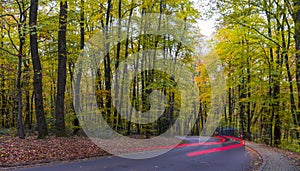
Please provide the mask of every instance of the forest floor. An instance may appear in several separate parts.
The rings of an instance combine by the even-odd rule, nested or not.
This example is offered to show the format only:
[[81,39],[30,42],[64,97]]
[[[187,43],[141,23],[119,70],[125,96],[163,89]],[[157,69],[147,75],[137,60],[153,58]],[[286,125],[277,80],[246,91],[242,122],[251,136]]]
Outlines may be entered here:
[[[87,137],[82,136],[68,137],[58,137],[50,136],[45,139],[37,139],[33,136],[26,137],[26,139],[19,139],[18,137],[6,136],[0,136],[0,168],[41,164],[44,163],[49,163],[67,161],[71,161],[90,158],[105,156],[110,156],[111,154],[100,148],[95,144]],[[114,146],[114,151],[112,151],[114,154],[126,152],[144,151],[151,150],[151,146],[159,146],[157,145],[165,146],[172,145],[176,146],[181,140],[174,138],[164,138],[166,137],[145,143],[146,142],[137,142],[133,144],[126,139],[99,140],[97,143],[100,143],[101,147],[107,148],[109,146]],[[134,137],[138,139],[140,137]],[[128,148],[133,147],[135,148]]]
[[48,137],[45,139],[36,139],[34,136],[26,137],[26,139],[19,139],[18,137],[4,136],[0,136],[0,167],[10,167],[24,165],[32,165],[40,163],[47,163],[59,161],[64,161],[80,159],[93,157],[106,156],[110,154],[100,148],[92,142],[89,138],[85,137],[64,137],[60,138],[52,137]]

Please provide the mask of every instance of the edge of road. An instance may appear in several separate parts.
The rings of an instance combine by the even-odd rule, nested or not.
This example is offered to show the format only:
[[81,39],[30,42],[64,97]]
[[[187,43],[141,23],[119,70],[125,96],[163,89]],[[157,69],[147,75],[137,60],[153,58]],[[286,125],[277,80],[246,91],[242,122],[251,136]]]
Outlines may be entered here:
[[[259,171],[263,171],[264,168],[266,164],[266,160],[264,156],[262,155],[256,150],[247,145],[246,144],[246,148],[251,154],[251,152],[256,154],[256,155],[260,156],[261,160],[262,158],[262,163],[259,167],[254,169],[255,170]],[[251,158],[253,157],[252,155]],[[250,166],[253,167],[255,166]]]
[[[300,167],[299,162],[299,153],[296,153],[287,151],[273,147],[262,144],[249,141],[247,141],[248,147],[250,147],[259,153],[263,158],[263,163],[261,166],[259,171],[266,170],[274,170],[299,171]],[[295,154],[290,154],[293,153]]]
[[[249,170],[254,171],[263,171],[264,167],[265,169],[266,163],[266,158],[256,150],[253,148],[247,145],[247,141],[246,141],[242,139],[230,136],[219,136],[217,137],[221,137],[225,138],[226,143],[228,141],[240,141],[238,142],[244,145],[246,150],[250,153],[251,159]],[[254,160],[257,160],[257,158],[261,158],[262,161],[260,165],[259,166],[255,166]]]

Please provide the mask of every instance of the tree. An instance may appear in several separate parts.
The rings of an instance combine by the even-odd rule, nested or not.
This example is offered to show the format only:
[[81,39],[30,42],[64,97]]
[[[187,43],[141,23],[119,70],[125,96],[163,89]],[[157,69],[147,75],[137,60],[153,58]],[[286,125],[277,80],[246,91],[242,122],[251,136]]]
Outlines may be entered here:
[[[80,49],[83,50],[84,48],[85,40],[85,0],[80,0]],[[75,85],[75,90],[74,94],[75,96],[74,105],[76,108],[75,107],[75,112],[79,112],[80,110],[80,102],[79,89],[78,85],[79,86],[81,80],[81,76],[82,72],[80,67],[80,72],[79,70],[76,76]],[[79,131],[79,121],[77,117],[75,115],[75,119],[73,120],[73,124],[75,127],[73,131],[74,135],[75,134]]]
[[[300,1],[296,0],[294,0],[294,16],[295,34],[294,38],[295,38],[296,57],[296,78],[298,94],[298,109],[300,109]],[[300,127],[300,112],[297,112],[297,117],[295,117],[294,122],[296,122],[298,127]],[[298,132],[298,138],[300,133],[300,131],[299,129]]]
[[18,132],[19,138],[24,139],[25,137],[25,132],[23,124],[22,108],[23,106],[21,81],[22,73],[22,67],[24,52],[24,47],[26,38],[25,35],[26,29],[26,25],[27,11],[25,6],[25,2],[23,0],[21,1],[16,1],[18,6],[19,12],[19,19],[18,21],[14,18],[15,19],[17,23],[17,27],[19,40],[19,44],[18,48],[14,45],[15,48],[18,52],[17,57],[18,55],[18,66],[17,79],[17,83],[18,101],[18,122],[17,126],[18,128]]
[[[240,98],[235,102],[240,104],[239,116],[240,124],[232,124],[240,127],[242,131],[245,125],[249,134],[260,130],[260,137],[256,135],[254,137],[274,146],[280,146],[283,135],[286,139],[293,134],[289,129],[298,125],[297,120],[298,111],[294,97],[295,92],[294,85],[299,83],[294,81],[298,76],[293,73],[297,70],[297,66],[293,65],[294,61],[292,57],[294,49],[290,46],[294,43],[291,38],[293,25],[292,22],[292,7],[289,1],[276,1],[270,0],[248,1],[223,1],[217,1],[218,12],[222,15],[217,38],[218,42],[216,48],[227,67],[230,78],[229,81],[235,84],[229,86],[229,96],[235,100],[236,92],[230,93],[237,85]],[[228,111],[235,113],[231,106]],[[234,80],[235,77],[240,78],[240,80]],[[232,101],[229,99],[230,105]],[[243,116],[247,113],[247,117]]]
[[60,1],[60,8],[59,21],[58,42],[58,73],[57,86],[56,107],[56,136],[64,136],[65,134],[65,122],[64,115],[65,117],[65,112],[64,108],[65,108],[64,102],[65,98],[66,75],[66,64],[67,54],[66,45],[67,13],[67,7],[68,9],[67,1]]
[[38,0],[31,0],[30,15],[29,23],[30,27],[30,41],[31,55],[34,73],[34,83],[33,81],[34,89],[35,110],[37,123],[38,138],[43,138],[48,135],[48,131],[47,129],[44,111],[43,100],[42,71],[40,59],[38,52],[38,46],[37,31],[36,26],[37,28],[37,18]]

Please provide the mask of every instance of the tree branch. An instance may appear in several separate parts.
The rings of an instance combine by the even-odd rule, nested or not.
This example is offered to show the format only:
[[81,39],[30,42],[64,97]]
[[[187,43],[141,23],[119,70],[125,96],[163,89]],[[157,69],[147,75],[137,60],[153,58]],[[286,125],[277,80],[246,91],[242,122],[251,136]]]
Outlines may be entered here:
[[9,54],[13,56],[19,57],[18,56],[18,54],[15,54],[6,49],[5,49],[1,47],[0,46],[0,50],[1,50],[8,53]]
[[257,28],[249,26],[245,24],[238,21],[236,21],[236,23],[247,28],[254,30],[254,31],[268,40],[272,42],[278,46],[282,48],[282,46],[277,42],[272,39],[259,31]]
[[13,18],[13,20],[15,20],[18,25],[18,20],[16,19],[14,15],[10,14],[2,14],[4,15],[0,15],[0,19],[1,18],[8,16]]

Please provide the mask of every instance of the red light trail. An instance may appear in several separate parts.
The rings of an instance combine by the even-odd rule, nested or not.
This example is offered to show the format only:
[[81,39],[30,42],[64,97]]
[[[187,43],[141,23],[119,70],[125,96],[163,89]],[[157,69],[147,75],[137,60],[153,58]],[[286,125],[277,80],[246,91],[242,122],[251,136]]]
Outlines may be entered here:
[[204,150],[193,152],[188,153],[187,155],[188,157],[192,157],[205,154],[213,153],[223,151],[232,149],[241,147],[244,145],[242,144],[233,144],[235,145],[231,145],[223,147],[215,148]]

